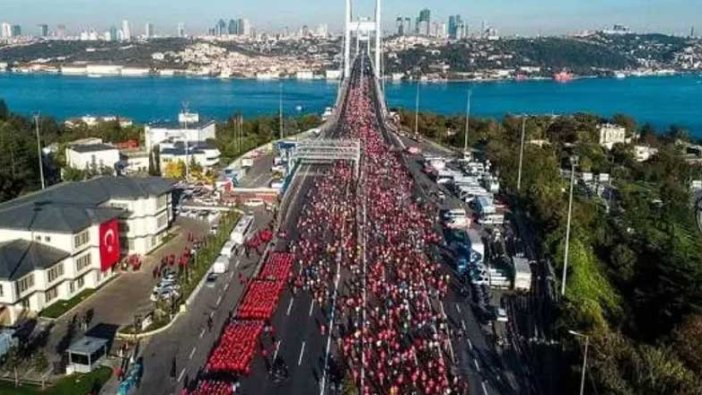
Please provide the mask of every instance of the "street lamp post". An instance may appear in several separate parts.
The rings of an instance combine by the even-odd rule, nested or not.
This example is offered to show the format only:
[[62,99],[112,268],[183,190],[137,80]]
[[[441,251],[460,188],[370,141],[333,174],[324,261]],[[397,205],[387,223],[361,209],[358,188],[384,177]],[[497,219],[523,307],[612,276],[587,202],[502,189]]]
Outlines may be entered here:
[[419,133],[418,132],[419,109],[420,93],[420,84],[419,79],[416,84],[417,84],[416,90],[415,111],[415,128],[414,133],[415,131],[415,137],[418,137]]
[[470,124],[470,120],[471,102],[472,90],[469,89],[467,94],[466,115],[465,127],[464,138],[464,157],[467,157],[468,151],[468,137]]
[[39,167],[41,186],[42,189],[45,189],[45,181],[43,167],[42,153],[41,146],[39,124],[40,118],[39,114],[35,114],[34,116],[36,136],[37,142],[37,147]]
[[573,156],[570,158],[571,166],[571,175],[569,196],[569,200],[567,222],[566,235],[565,239],[564,260],[562,278],[562,284],[561,295],[564,296],[565,295],[566,283],[567,271],[569,256],[569,246],[572,212],[573,198],[575,175],[575,169],[578,164],[579,160],[578,156]]
[[580,391],[580,395],[584,395],[584,388],[585,380],[587,365],[587,359],[589,344],[589,336],[569,329],[569,333],[577,337],[585,338],[585,345],[583,359],[581,375]]
[[520,150],[519,163],[518,172],[517,187],[517,191],[520,192],[521,190],[521,182],[522,176],[523,160],[524,148],[525,138],[526,116],[523,116],[522,119],[521,137]]

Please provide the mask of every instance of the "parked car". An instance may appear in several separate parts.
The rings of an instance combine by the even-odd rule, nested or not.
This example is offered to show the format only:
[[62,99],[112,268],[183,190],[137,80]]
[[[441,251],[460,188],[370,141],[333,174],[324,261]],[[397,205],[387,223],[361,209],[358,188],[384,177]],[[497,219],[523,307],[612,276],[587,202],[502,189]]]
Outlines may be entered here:
[[205,286],[209,288],[214,288],[216,284],[216,281],[218,277],[217,273],[211,272],[207,275],[205,282]]

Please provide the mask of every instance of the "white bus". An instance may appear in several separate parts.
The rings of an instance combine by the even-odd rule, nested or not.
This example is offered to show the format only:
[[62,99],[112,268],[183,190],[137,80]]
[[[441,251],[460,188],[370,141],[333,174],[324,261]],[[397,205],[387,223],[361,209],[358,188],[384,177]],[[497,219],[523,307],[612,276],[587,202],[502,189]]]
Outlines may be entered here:
[[246,235],[251,228],[254,222],[254,217],[251,215],[244,215],[237,224],[231,234],[231,239],[235,245],[239,246],[244,244]]

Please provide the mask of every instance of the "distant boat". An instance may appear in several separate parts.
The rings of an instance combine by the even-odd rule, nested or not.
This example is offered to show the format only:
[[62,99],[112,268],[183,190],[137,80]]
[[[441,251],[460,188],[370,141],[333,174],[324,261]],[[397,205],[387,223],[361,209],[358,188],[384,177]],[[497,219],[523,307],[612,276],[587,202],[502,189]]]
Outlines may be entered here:
[[625,79],[627,77],[625,73],[621,72],[617,72],[614,74],[615,78],[620,79]]
[[514,79],[516,80],[514,81],[524,81],[528,79],[528,77],[524,74],[523,74],[519,73],[521,74],[516,74]]
[[295,110],[299,112],[303,110],[303,106],[299,105],[298,104],[295,108],[297,109]]
[[553,75],[553,80],[559,83],[566,83],[572,81],[573,77],[574,77],[573,74],[565,70],[563,70]]

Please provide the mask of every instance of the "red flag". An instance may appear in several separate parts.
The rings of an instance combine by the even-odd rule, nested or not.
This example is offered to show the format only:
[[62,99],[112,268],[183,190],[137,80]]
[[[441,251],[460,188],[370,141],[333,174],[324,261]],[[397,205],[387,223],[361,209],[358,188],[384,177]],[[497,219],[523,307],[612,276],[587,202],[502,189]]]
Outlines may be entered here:
[[101,264],[101,271],[107,271],[119,261],[120,255],[120,247],[118,222],[115,218],[111,220],[101,224],[99,229],[100,239],[99,245]]

